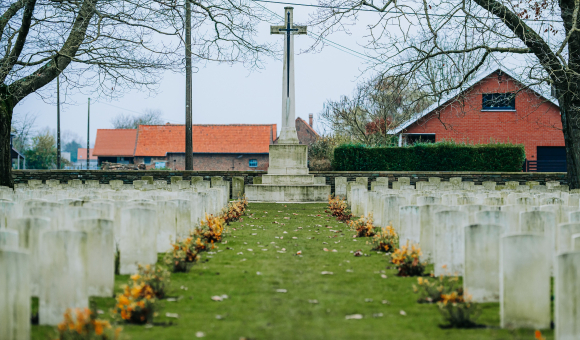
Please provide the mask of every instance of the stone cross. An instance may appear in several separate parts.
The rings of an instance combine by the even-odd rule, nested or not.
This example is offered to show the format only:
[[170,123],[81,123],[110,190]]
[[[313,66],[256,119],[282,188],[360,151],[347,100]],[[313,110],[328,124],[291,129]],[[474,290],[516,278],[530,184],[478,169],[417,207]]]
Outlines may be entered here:
[[279,140],[279,144],[299,144],[295,126],[295,103],[294,74],[294,43],[293,35],[298,34],[307,34],[307,26],[297,26],[293,25],[293,7],[285,7],[285,12],[284,17],[286,23],[282,26],[270,26],[270,34],[285,34],[284,55],[282,97],[282,126]]

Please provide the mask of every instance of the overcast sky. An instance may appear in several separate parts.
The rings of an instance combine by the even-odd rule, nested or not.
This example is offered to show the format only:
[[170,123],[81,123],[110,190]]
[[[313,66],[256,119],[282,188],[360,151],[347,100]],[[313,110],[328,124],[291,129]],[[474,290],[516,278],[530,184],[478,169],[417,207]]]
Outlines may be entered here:
[[[230,66],[225,64],[211,63],[201,67],[193,76],[193,124],[239,124],[243,123],[268,124],[281,122],[281,102],[282,63],[281,59],[266,60],[265,69],[250,72],[241,65]],[[316,128],[317,114],[323,109],[323,103],[328,99],[337,99],[342,95],[350,94],[360,79],[361,71],[365,69],[365,59],[328,46],[320,52],[296,55],[295,62],[296,96],[296,115],[307,120],[309,113],[314,113]],[[111,119],[119,113],[135,115],[146,109],[160,109],[166,122],[183,124],[185,120],[185,74],[176,74],[167,72],[162,81],[158,94],[152,97],[142,93],[132,92],[115,101],[107,101],[103,99],[91,100],[91,111],[90,141],[93,145],[97,129],[112,128]],[[71,131],[79,136],[82,141],[86,144],[87,118],[87,99],[85,95],[74,94],[66,96],[66,102],[75,103],[61,106],[61,131]],[[56,129],[56,105],[43,102],[37,95],[30,95],[16,106],[15,114],[30,112],[39,114],[36,123],[36,129],[46,128]],[[330,40],[359,52],[365,52],[363,47],[365,30],[363,22],[354,28],[352,34],[338,33],[329,37]],[[269,35],[269,23],[263,23],[259,29],[258,40],[277,41],[281,42],[283,35]],[[314,8],[294,6],[295,23],[305,23],[308,19],[308,14],[313,12]],[[314,40],[308,36],[296,36],[295,41],[295,51],[306,49]],[[262,4],[277,13],[283,14],[283,4]],[[61,91],[61,103],[64,98]]]

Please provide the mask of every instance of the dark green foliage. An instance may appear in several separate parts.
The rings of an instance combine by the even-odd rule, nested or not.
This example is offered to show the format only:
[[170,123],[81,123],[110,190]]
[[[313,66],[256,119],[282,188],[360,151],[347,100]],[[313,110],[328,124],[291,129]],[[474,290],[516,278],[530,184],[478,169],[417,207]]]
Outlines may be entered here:
[[523,145],[498,143],[488,144],[457,144],[453,142],[445,141],[436,143],[420,143],[407,147],[367,147],[363,145],[346,144],[337,147],[334,152],[333,168],[337,171],[478,171],[501,172],[518,172],[522,170],[522,166],[525,159],[525,153]]
[[82,147],[82,145],[76,141],[73,140],[65,145],[63,151],[72,153],[71,154],[71,162],[77,162],[78,153],[78,149]]

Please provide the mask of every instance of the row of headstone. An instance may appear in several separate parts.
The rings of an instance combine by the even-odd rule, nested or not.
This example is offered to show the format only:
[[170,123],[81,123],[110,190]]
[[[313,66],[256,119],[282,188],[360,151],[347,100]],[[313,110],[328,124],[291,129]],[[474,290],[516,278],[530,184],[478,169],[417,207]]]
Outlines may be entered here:
[[[67,308],[80,308],[88,306],[89,296],[111,297],[114,290],[115,254],[119,250],[119,270],[121,274],[133,274],[137,269],[137,265],[155,265],[158,252],[165,252],[171,248],[171,241],[179,237],[185,237],[208,214],[216,215],[227,206],[230,189],[229,185],[216,179],[212,186],[208,181],[198,181],[196,190],[125,190],[119,191],[87,187],[85,183],[63,187],[49,181],[46,186],[32,181],[31,186],[6,193],[0,201],[0,273],[0,329],[0,339],[18,339],[29,338],[30,328],[30,296],[39,297],[39,324],[54,325],[62,321],[62,315]],[[143,179],[144,185],[149,185],[151,180]]]
[[87,180],[83,181],[79,179],[69,180],[66,184],[61,184],[59,180],[50,179],[43,183],[42,180],[28,180],[28,183],[20,183],[15,186],[19,189],[77,189],[102,189],[119,191],[120,190],[138,190],[142,191],[157,190],[180,191],[184,190],[203,191],[211,188],[223,186],[227,188],[227,199],[232,198],[236,199],[243,197],[245,190],[244,177],[238,176],[232,177],[232,182],[224,181],[222,177],[218,176],[211,177],[210,181],[204,181],[202,176],[194,176],[189,180],[185,180],[180,176],[172,176],[169,183],[163,180],[156,180],[151,176],[142,176],[141,180],[135,180],[130,184],[126,184],[121,180],[110,180],[108,184],[102,184],[95,180]]
[[372,215],[376,226],[392,225],[399,234],[401,244],[419,244],[425,258],[434,264],[435,275],[462,275],[465,293],[472,296],[474,302],[500,302],[501,326],[505,328],[527,328],[544,329],[550,327],[550,285],[551,275],[555,280],[556,339],[580,339],[580,322],[576,319],[580,312],[580,194],[569,191],[555,183],[549,183],[542,189],[538,189],[538,183],[529,183],[523,188],[517,183],[508,183],[499,192],[497,185],[476,186],[463,184],[459,179],[452,179],[450,186],[435,179],[411,189],[406,178],[389,190],[378,181],[367,190],[367,178],[352,182],[340,181],[346,189],[346,195],[354,215]]

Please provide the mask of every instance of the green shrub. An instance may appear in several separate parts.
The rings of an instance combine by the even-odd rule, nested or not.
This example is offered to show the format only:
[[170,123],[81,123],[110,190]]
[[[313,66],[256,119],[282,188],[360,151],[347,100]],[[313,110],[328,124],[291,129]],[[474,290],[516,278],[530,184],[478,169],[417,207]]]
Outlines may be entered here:
[[523,145],[519,144],[498,143],[486,144],[458,144],[452,141],[444,141],[436,143],[420,143],[407,147],[367,147],[363,145],[345,144],[338,147],[334,150],[333,168],[337,171],[482,171],[505,172],[520,172],[525,159],[525,153]]

